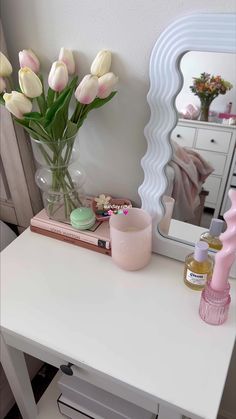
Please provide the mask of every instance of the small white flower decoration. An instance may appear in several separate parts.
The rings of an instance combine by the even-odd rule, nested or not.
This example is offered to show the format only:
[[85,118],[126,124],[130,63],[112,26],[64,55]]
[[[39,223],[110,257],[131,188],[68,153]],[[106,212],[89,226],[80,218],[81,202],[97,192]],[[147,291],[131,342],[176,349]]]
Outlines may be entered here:
[[104,208],[104,206],[108,206],[109,204],[109,202],[111,198],[112,197],[108,196],[107,197],[103,194],[100,194],[98,198],[95,198],[96,204],[97,209],[99,210],[103,210]]

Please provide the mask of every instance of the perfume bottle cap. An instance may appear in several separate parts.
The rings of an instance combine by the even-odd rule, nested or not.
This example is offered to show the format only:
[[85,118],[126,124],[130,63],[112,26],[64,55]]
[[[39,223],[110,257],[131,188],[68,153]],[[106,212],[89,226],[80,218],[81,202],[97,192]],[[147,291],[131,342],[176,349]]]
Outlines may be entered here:
[[208,243],[207,243],[203,241],[200,241],[196,243],[194,253],[194,259],[199,262],[202,262],[207,259],[208,255],[208,251],[209,247]]
[[224,221],[219,219],[213,218],[211,221],[209,232],[210,235],[214,237],[219,237],[222,231],[224,223]]

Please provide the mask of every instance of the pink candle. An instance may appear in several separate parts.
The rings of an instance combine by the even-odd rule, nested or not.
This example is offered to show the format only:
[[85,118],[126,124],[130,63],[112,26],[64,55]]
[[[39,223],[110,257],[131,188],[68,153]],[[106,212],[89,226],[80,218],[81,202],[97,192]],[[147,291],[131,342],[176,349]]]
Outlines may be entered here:
[[224,218],[227,224],[227,230],[220,235],[220,239],[223,244],[223,248],[216,254],[215,259],[215,265],[213,274],[211,282],[211,289],[218,291],[222,291],[227,288],[228,280],[229,275],[231,267],[233,263],[236,258],[236,190],[230,189],[228,194],[232,203],[231,208],[224,214]]
[[129,208],[127,214],[112,214],[109,221],[110,225],[111,244],[112,256],[113,261],[120,267],[126,270],[137,270],[142,268],[148,264],[151,258],[152,242],[152,218],[147,212],[139,208]]

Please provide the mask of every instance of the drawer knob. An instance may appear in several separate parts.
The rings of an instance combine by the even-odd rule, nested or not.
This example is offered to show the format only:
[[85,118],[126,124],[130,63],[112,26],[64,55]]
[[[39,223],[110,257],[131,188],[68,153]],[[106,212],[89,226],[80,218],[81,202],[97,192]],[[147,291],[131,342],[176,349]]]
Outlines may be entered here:
[[216,141],[213,139],[210,140],[212,144],[213,143]]
[[181,138],[181,135],[179,134],[176,135],[177,138]]
[[73,364],[71,363],[66,364],[68,365],[61,365],[60,368],[63,373],[67,375],[72,376],[73,374],[73,369],[72,371],[71,367]]

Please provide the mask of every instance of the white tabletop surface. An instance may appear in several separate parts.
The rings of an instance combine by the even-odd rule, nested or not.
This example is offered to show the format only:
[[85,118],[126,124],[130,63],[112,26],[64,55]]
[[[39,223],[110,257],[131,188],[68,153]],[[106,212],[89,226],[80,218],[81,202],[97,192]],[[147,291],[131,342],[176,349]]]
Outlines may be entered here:
[[33,233],[27,230],[1,253],[1,323],[4,328],[14,334],[26,337],[71,358],[76,362],[80,362],[151,394],[159,400],[163,400],[206,419],[212,419],[216,417],[235,339],[236,327],[236,280],[231,280],[231,293],[232,301],[228,320],[222,327],[211,326],[203,322],[198,315],[200,293],[185,286],[182,279],[183,273],[183,263],[154,254],[151,262],[145,269],[135,272],[126,272],[115,266],[110,257]]

